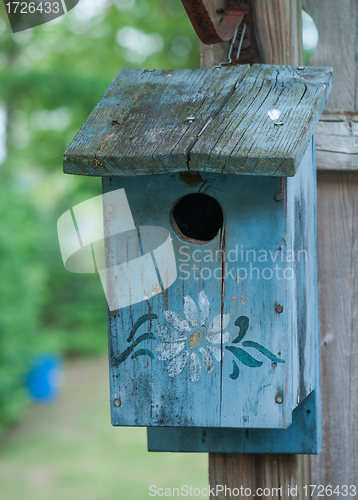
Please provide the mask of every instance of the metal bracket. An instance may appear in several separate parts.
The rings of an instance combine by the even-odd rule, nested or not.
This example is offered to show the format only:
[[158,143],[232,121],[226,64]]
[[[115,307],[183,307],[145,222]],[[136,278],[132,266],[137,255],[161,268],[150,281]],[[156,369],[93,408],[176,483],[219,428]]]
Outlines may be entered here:
[[250,15],[251,7],[249,0],[229,0],[227,6],[220,24],[216,27],[205,5],[203,0],[182,0],[183,5],[198,36],[203,43],[209,45],[231,40],[236,30],[243,21],[245,16]]
[[[219,63],[219,65],[215,66],[218,70],[219,69],[225,66],[230,65],[233,63],[232,57],[232,53],[234,45],[236,40],[239,27],[238,27],[235,32],[229,48],[228,57],[228,61]],[[239,59],[242,46],[247,27],[246,23],[245,25],[244,23],[242,32],[240,38],[239,45],[237,51],[236,60],[238,60]]]

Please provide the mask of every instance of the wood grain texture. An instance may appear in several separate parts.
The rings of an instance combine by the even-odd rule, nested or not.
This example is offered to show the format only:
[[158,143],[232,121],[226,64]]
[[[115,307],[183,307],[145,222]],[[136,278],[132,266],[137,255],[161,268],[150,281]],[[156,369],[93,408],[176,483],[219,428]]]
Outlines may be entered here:
[[[320,36],[319,44],[310,64],[324,64],[328,59],[334,68],[335,76],[334,90],[327,104],[327,115],[323,115],[317,129],[318,209],[318,236],[322,382],[323,450],[320,456],[312,457],[313,484],[358,485],[358,470],[357,455],[358,439],[356,430],[358,365],[357,284],[357,219],[358,197],[358,172],[339,172],[339,170],[357,170],[356,144],[357,126],[356,120],[357,102],[357,2],[353,0],[343,0],[338,4],[332,0],[304,0],[304,6],[316,22]],[[320,172],[320,170],[333,170],[330,172]]]
[[303,8],[311,15],[317,26],[319,33],[319,42],[316,50],[308,64],[314,66],[328,64],[334,68],[335,76],[335,85],[327,106],[326,111],[352,111],[357,110],[357,43],[357,18],[358,12],[356,0],[314,0],[303,0]]
[[[232,494],[228,491],[218,491],[218,495],[210,496],[211,499],[226,500],[232,500],[238,496],[233,490],[242,486],[252,494],[244,494],[239,498],[246,498],[252,500],[257,499],[262,491],[256,493],[258,488],[268,488],[267,493],[264,497],[273,500],[280,498],[289,499],[293,498],[297,499],[306,498],[303,494],[303,486],[311,484],[310,465],[310,457],[307,455],[274,455],[256,454],[248,455],[226,454],[211,454],[209,464],[210,486],[215,488],[217,486],[225,485],[232,490]],[[297,495],[287,488],[294,485],[298,486]]]
[[[65,153],[65,171],[71,173],[102,176],[109,175],[141,175],[166,173],[177,170],[176,164],[180,164],[178,170],[187,170],[186,152],[195,137],[203,128],[211,116],[219,112],[225,99],[233,92],[237,84],[243,77],[249,66],[219,70],[160,70],[148,71],[140,69],[126,68],[121,70]],[[188,121],[188,117],[194,117],[194,121]]]
[[358,485],[358,477],[356,416],[358,409],[357,387],[358,373],[357,275],[358,262],[357,258],[358,172],[318,172],[318,231],[321,344],[323,424],[323,452],[318,456],[312,458],[313,476],[313,484],[333,485]]
[[[303,71],[296,68],[255,64],[250,69],[236,91],[230,98],[220,114],[207,127],[190,150],[190,168],[194,170],[217,171],[228,173],[259,175],[274,175],[291,176],[295,174],[306,150],[324,107],[327,95],[333,82],[329,69],[317,68],[315,72]],[[272,109],[278,110],[280,115],[278,120],[271,120],[268,115]],[[276,126],[275,122],[281,122],[282,126]]]
[[[313,389],[317,389],[317,428],[321,429],[320,375],[319,356],[319,321],[318,288],[317,235],[317,201],[315,152],[314,141],[312,140],[307,150],[299,170],[295,177],[283,179],[287,190],[287,219],[292,221],[289,227],[288,246],[294,248],[294,254],[300,257],[293,264],[294,274],[297,278],[295,290],[292,297],[290,306],[291,324],[293,373],[299,375],[293,377],[293,391],[295,404],[304,400]],[[318,449],[320,449],[321,431],[319,431],[319,442]]]
[[[118,175],[126,176],[171,173],[185,170],[235,174],[294,176],[310,141],[316,125],[322,112],[333,82],[331,68],[310,68],[301,70],[286,66],[254,65],[250,69],[246,66],[206,70],[149,71],[137,69],[122,69],[67,150],[64,156],[64,170],[68,173],[99,176]],[[279,115],[274,118],[269,114],[273,111]]]
[[358,170],[358,114],[353,112],[347,112],[345,113],[324,113],[321,117],[316,130],[316,142],[318,166],[319,170]]
[[303,62],[302,29],[302,19],[301,15],[302,5],[301,0],[252,0],[252,13],[254,21],[254,28],[256,41],[259,49],[260,59],[262,63],[269,64],[295,65],[300,66]]

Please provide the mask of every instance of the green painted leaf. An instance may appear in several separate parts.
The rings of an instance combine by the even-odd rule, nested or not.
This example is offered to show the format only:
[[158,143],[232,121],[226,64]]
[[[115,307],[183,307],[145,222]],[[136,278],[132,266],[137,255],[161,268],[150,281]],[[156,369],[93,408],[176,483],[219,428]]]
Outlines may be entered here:
[[233,373],[229,375],[230,378],[234,380],[238,378],[239,374],[239,368],[235,360],[232,360],[233,364]]
[[158,318],[156,314],[147,314],[143,315],[135,322],[130,334],[127,340],[129,342],[131,342],[138,328],[143,324],[148,321],[152,319],[156,319]]
[[249,318],[245,316],[241,316],[235,320],[235,326],[238,326],[240,329],[238,336],[231,342],[235,343],[239,343],[244,337],[245,336],[249,326]]
[[136,339],[133,344],[133,349],[139,344],[144,341],[147,340],[154,340],[157,338],[150,332],[143,334]]
[[150,350],[146,349],[139,349],[132,355],[132,359],[134,359],[140,356],[148,355],[151,359],[154,359],[154,355]]
[[241,362],[247,366],[252,367],[260,367],[263,363],[259,361],[252,357],[252,356],[242,349],[234,346],[226,346],[225,348],[234,354],[239,360]]
[[142,342],[146,340],[154,340],[156,339],[152,333],[148,332],[148,333],[143,334],[134,341],[133,345],[129,347],[118,357],[112,358],[112,364],[113,366],[117,366],[123,362],[127,359],[129,355],[133,353],[136,346]]
[[285,363],[285,360],[277,358],[276,356],[267,349],[261,345],[253,341],[245,341],[244,343],[243,341],[243,346],[247,347],[251,347],[256,349],[261,353],[271,360],[272,362],[277,363]]

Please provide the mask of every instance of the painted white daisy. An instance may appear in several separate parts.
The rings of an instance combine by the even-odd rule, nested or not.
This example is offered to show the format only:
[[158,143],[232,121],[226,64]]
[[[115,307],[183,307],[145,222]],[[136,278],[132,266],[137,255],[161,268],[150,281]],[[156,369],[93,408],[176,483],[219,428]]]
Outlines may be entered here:
[[156,337],[163,341],[156,348],[159,360],[169,361],[167,369],[169,376],[174,377],[181,373],[189,358],[189,377],[192,382],[199,380],[201,375],[202,365],[209,374],[214,370],[214,357],[217,361],[221,361],[221,349],[214,345],[228,342],[230,333],[224,332],[230,321],[230,314],[217,315],[207,326],[207,322],[210,312],[210,305],[205,291],[200,291],[198,299],[199,312],[196,304],[190,296],[184,296],[184,319],[174,312],[167,309],[164,314],[165,318],[171,329],[165,325],[159,324],[156,330]]

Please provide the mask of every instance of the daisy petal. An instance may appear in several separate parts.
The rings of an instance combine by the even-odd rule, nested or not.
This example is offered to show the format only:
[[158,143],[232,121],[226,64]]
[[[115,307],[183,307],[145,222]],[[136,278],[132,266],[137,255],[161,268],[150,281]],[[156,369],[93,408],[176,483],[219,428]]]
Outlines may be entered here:
[[192,382],[197,381],[200,379],[201,371],[201,365],[200,361],[198,357],[195,353],[192,353],[190,357],[189,370],[189,375]]
[[166,321],[174,328],[182,332],[190,332],[191,328],[187,320],[182,318],[176,313],[172,311],[166,310],[164,314]]
[[220,329],[224,329],[228,326],[230,319],[230,315],[228,314],[224,314],[223,316],[219,313],[213,320],[207,328],[208,333],[209,332],[219,332],[222,330]]
[[199,350],[201,354],[202,360],[204,367],[208,373],[211,373],[214,368],[214,363],[212,357],[208,351],[202,347]]
[[[211,343],[214,344],[221,344],[221,333],[215,333],[217,334],[210,335],[206,335],[206,340]],[[228,332],[224,332],[222,338],[222,342],[224,343],[228,342],[229,338],[229,334]]]
[[[221,361],[221,350],[213,346],[209,345],[207,345],[207,347],[208,351],[212,354],[217,361]],[[224,357],[224,352],[222,354]]]
[[167,342],[172,342],[181,341],[186,339],[186,336],[182,333],[178,333],[180,332],[170,330],[170,329],[163,325],[159,324],[155,332],[156,337]]
[[174,377],[181,373],[187,361],[189,355],[187,351],[186,351],[179,356],[171,360],[168,366],[167,370],[170,377]]
[[184,342],[180,343],[162,343],[158,345],[157,344],[156,351],[161,353],[157,356],[159,360],[166,360],[174,358],[179,353],[184,350],[185,346]]
[[206,322],[209,315],[210,309],[210,305],[206,294],[203,290],[199,293],[199,297],[198,301],[200,310],[200,326],[204,326]]
[[186,319],[190,322],[193,327],[197,327],[198,315],[197,307],[193,299],[189,296],[185,296],[184,299],[184,312]]

